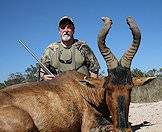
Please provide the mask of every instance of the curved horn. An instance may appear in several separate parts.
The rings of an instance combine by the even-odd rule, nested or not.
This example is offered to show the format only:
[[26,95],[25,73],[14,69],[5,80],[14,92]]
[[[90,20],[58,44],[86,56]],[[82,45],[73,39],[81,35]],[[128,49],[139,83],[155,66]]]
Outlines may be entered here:
[[112,23],[112,19],[111,21],[108,17],[102,17],[102,19],[104,23],[103,27],[100,32],[98,36],[98,46],[100,51],[106,62],[108,69],[112,69],[116,67],[117,67],[118,63],[118,61],[114,55],[112,53],[108,47],[106,47],[105,40],[110,28],[111,28]]
[[132,60],[137,51],[140,44],[141,36],[140,30],[139,29],[136,23],[132,17],[128,17],[127,20],[127,24],[128,24],[131,31],[132,31],[133,39],[132,44],[131,46],[123,56],[120,61],[122,66],[124,66],[128,68],[130,68]]

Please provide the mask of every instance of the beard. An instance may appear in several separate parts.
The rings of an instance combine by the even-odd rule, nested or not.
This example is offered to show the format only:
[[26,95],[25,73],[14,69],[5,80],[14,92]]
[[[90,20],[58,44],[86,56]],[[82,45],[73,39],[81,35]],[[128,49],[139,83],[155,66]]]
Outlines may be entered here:
[[71,38],[72,37],[68,34],[64,34],[66,35],[62,35],[62,40],[65,41],[69,41]]

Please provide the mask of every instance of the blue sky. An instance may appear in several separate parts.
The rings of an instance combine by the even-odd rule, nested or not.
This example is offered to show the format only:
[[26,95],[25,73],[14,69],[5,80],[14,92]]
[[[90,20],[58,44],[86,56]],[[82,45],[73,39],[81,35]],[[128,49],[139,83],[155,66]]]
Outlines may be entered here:
[[0,64],[0,82],[6,80],[9,74],[17,72],[24,72],[27,67],[36,63],[36,61],[21,47],[17,41],[20,39],[28,42],[28,45],[37,55],[40,58],[44,50],[48,45],[49,43],[60,40],[59,39],[58,31],[57,27],[59,18],[65,15],[71,16],[74,20],[76,29],[75,36],[77,38],[86,41],[92,49],[97,57],[101,66],[101,70],[105,70],[106,66],[104,61],[98,49],[96,41],[98,33],[102,26],[102,22],[100,18],[103,16],[108,16],[113,20],[113,24],[109,34],[106,40],[107,41],[107,45],[118,58],[120,58],[128,47],[132,40],[131,33],[126,22],[126,16],[133,16],[138,24],[140,28],[142,36],[141,44],[139,49],[136,55],[133,60],[131,68],[138,68],[144,71],[155,68],[158,69],[162,67],[162,39],[161,41],[162,33],[162,0],[121,0],[123,1],[115,0],[0,0],[0,55],[1,59]]

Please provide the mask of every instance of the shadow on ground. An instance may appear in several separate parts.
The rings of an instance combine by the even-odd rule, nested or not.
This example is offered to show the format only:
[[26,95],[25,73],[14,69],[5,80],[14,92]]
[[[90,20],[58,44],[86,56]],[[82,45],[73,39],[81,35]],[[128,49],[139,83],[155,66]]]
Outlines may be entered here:
[[[143,127],[145,127],[154,125],[156,124],[152,124],[149,122],[145,121],[137,125],[132,126],[132,124],[131,127],[133,132],[134,132],[142,128]],[[131,124],[133,123],[129,123]]]

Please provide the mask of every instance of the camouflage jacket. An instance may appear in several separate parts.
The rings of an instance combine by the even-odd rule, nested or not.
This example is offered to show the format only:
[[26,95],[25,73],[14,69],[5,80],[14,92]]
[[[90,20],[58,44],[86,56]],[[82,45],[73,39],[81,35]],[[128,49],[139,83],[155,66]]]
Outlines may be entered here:
[[74,44],[69,48],[64,48],[60,42],[50,44],[46,49],[41,60],[44,65],[54,74],[56,74],[69,70],[75,70],[84,74],[89,75],[89,71],[97,74],[99,70],[100,67],[96,57],[90,48],[86,43],[81,41],[75,40]]

